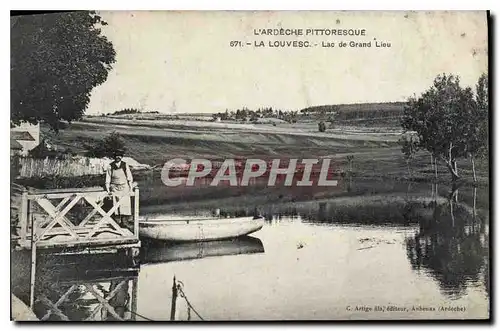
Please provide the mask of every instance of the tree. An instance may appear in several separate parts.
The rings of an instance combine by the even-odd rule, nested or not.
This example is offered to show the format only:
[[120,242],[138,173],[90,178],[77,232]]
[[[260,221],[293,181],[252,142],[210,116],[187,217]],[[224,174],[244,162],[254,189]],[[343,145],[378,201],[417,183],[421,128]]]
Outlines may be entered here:
[[408,173],[410,178],[412,175],[410,162],[414,158],[415,154],[418,150],[418,140],[412,135],[405,134],[400,138],[399,142],[401,146],[401,150],[405,157],[405,160],[407,164]]
[[107,24],[94,11],[80,11],[71,13],[15,16],[11,18],[11,127],[25,121],[34,124],[45,122],[54,130],[58,131],[60,121],[73,121],[82,117],[90,100],[90,94],[93,88],[105,82],[115,60],[115,51],[110,41],[102,35],[100,27]]
[[475,158],[478,156],[482,156],[487,153],[488,145],[488,109],[489,105],[488,90],[488,76],[483,73],[480,77],[476,86],[475,105],[470,114],[466,134],[466,139],[467,143],[466,147],[468,156],[471,161],[473,173],[473,179],[475,183],[477,181],[475,167]]
[[473,93],[470,88],[462,88],[458,76],[442,74],[436,77],[432,86],[419,97],[413,97],[409,99],[405,108],[401,124],[406,131],[414,131],[418,135],[419,147],[427,150],[436,158],[442,160],[450,172],[453,182],[460,178],[456,161],[467,154],[467,141],[470,128],[471,115],[476,107]]

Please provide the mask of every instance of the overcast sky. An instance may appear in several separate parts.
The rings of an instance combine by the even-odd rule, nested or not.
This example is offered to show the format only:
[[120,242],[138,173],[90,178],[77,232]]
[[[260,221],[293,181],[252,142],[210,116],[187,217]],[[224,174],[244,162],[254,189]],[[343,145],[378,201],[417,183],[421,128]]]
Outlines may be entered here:
[[[100,12],[109,25],[102,30],[113,44],[117,53],[116,62],[105,83],[94,89],[87,113],[91,114],[111,112],[130,107],[163,112],[216,112],[245,106],[251,108],[266,106],[284,109],[298,110],[311,105],[392,101],[402,101],[412,94],[421,92],[429,86],[436,75],[443,72],[459,74],[464,85],[474,85],[481,73],[487,71],[487,25],[485,12],[354,12],[129,12]],[[366,37],[306,36],[295,37],[279,36],[254,36],[254,29],[281,28],[301,29],[366,29]],[[232,40],[246,42],[282,40],[306,40],[320,45],[308,48],[229,47]],[[372,41],[372,48],[322,48],[321,41],[337,42],[341,40]],[[374,38],[392,43],[390,48],[374,48]]]

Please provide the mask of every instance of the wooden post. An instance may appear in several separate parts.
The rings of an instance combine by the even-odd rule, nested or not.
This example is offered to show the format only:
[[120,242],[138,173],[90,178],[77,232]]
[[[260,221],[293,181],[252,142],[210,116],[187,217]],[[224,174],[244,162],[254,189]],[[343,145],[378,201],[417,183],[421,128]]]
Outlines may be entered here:
[[139,238],[139,188],[135,186],[134,191],[134,234],[137,239]]
[[175,275],[173,279],[172,292],[171,311],[170,320],[173,321],[175,320],[176,307],[177,295],[178,295],[177,291],[177,287]]
[[131,309],[130,309],[132,313],[131,315],[131,319],[135,321],[136,320],[137,306],[137,295],[138,285],[138,281],[137,277],[135,277],[132,282],[132,292]]
[[21,204],[21,208],[19,214],[20,236],[20,238],[22,242],[26,242],[27,238],[28,226],[28,202],[29,204],[28,197],[28,192],[25,190],[23,190]]
[[37,245],[36,241],[34,220],[35,219],[31,218],[31,249],[30,280],[30,307],[32,310],[34,309],[35,297],[36,272],[36,264],[37,254],[36,245]]
[[474,187],[473,192],[473,219],[475,222],[477,214],[476,209],[477,192],[477,187]]

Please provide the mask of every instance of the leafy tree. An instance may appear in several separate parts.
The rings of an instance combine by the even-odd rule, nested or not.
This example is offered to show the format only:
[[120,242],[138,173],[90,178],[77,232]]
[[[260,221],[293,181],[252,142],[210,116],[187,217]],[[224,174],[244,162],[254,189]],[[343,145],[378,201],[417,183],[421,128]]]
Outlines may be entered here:
[[458,158],[464,157],[468,152],[467,141],[471,123],[471,116],[476,106],[473,93],[470,88],[462,88],[458,76],[442,74],[436,77],[432,86],[419,97],[413,97],[408,100],[402,119],[402,127],[408,131],[414,131],[418,134],[419,147],[427,150],[436,158],[444,162],[451,174],[453,182],[460,178],[456,162]]
[[475,105],[470,114],[466,132],[466,147],[467,153],[471,161],[473,172],[473,178],[474,182],[477,181],[475,167],[475,158],[479,156],[483,156],[487,154],[488,144],[488,109],[489,105],[488,92],[488,76],[484,73],[479,79],[476,86]]
[[45,122],[54,130],[58,131],[60,121],[72,121],[82,117],[90,100],[90,94],[93,88],[105,82],[115,60],[115,51],[110,41],[101,34],[100,27],[107,24],[93,11],[79,11],[69,13],[16,16],[11,18],[11,126],[26,122],[34,124]]

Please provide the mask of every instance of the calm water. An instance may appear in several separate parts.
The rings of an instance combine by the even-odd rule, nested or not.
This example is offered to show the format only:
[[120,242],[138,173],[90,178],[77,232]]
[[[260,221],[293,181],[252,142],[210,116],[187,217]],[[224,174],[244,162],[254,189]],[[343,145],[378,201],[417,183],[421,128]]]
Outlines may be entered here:
[[[76,289],[67,302],[58,306],[62,312],[74,319],[113,318],[98,309],[92,313],[99,303],[83,284],[91,284],[96,292],[105,296],[123,282],[111,304],[119,315],[128,318],[134,316],[121,307],[132,301],[131,310],[152,320],[169,320],[170,316],[173,276],[182,282],[185,294],[198,313],[206,320],[329,319],[487,318],[489,302],[488,254],[489,236],[487,209],[474,208],[473,190],[460,193],[459,202],[442,199],[433,204],[429,196],[419,193],[404,197],[387,195],[343,198],[320,202],[313,201],[296,205],[293,214],[288,210],[267,216],[268,221],[262,230],[249,237],[231,241],[171,246],[144,244],[142,263],[136,270],[115,257],[111,260],[92,258],[85,264],[81,258],[42,269],[38,281],[38,290],[53,302],[74,284]],[[199,319],[193,311],[188,312],[185,299],[178,298],[176,319]],[[37,315],[48,311],[40,302]],[[460,311],[440,311],[441,306]],[[65,273],[79,275],[74,279]],[[59,319],[56,313],[48,319]],[[20,293],[23,285],[16,288]]]

